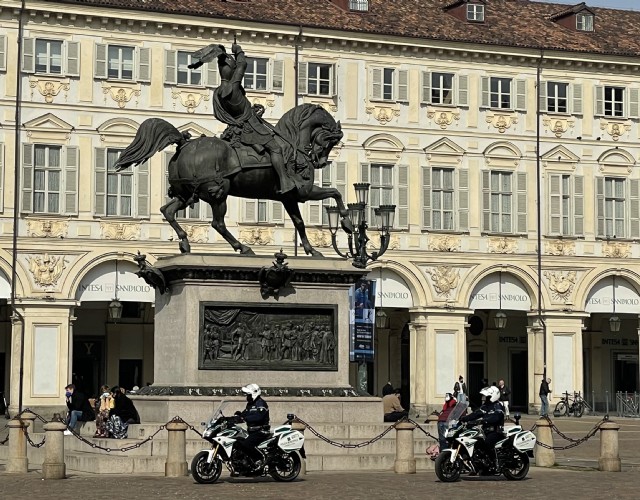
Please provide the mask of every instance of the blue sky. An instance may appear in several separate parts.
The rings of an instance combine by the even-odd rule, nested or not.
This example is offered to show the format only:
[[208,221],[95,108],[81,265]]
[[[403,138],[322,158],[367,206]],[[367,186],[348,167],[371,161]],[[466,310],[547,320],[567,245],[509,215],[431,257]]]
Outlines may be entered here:
[[[621,9],[634,10],[640,11],[640,0],[585,0],[587,6],[596,7],[604,7]],[[582,0],[534,0],[537,1],[541,1],[549,3],[562,3],[572,5],[578,4]]]

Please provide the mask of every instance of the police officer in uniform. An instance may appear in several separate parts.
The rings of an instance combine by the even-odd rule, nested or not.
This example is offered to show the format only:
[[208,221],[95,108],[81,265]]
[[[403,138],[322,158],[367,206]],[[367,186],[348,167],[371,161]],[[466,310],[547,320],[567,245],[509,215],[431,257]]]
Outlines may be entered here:
[[243,450],[246,454],[253,462],[254,469],[262,468],[264,456],[256,447],[262,442],[269,437],[270,424],[269,411],[268,405],[261,396],[261,388],[256,384],[249,384],[241,388],[242,392],[246,395],[247,403],[245,410],[242,412],[236,412],[236,415],[246,422],[248,435],[247,439],[237,441],[236,446]]

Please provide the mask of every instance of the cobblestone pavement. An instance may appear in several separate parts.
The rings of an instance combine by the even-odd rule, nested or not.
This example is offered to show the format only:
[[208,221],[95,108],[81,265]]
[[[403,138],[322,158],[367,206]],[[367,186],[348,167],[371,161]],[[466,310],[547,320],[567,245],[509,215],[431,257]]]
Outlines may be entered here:
[[112,499],[199,499],[203,498],[312,499],[394,499],[445,498],[449,500],[487,497],[540,499],[555,498],[605,498],[609,500],[638,498],[640,475],[637,470],[628,470],[618,473],[606,473],[594,471],[532,468],[527,479],[519,482],[508,481],[503,478],[467,478],[455,483],[445,484],[438,481],[433,471],[424,472],[413,475],[398,475],[389,472],[369,473],[310,473],[301,480],[291,483],[277,483],[270,479],[245,479],[222,477],[219,483],[212,485],[198,485],[189,477],[179,478],[90,475],[73,475],[62,481],[44,481],[37,472],[21,475],[11,475],[0,472],[0,499],[22,498],[55,500],[59,499],[100,497],[104,494]]

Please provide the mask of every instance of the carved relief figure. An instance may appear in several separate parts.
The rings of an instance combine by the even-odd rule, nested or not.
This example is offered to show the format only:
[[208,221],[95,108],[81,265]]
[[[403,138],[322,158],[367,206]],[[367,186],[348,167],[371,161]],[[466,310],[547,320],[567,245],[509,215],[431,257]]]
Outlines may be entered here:
[[568,300],[574,288],[577,278],[577,273],[574,271],[565,272],[561,271],[545,271],[544,275],[549,281],[549,289],[551,290],[553,297],[557,300]]
[[33,276],[35,283],[41,287],[52,286],[56,284],[66,266],[65,267],[66,262],[63,256],[50,256],[47,252],[42,256],[31,256],[29,259],[29,269]]

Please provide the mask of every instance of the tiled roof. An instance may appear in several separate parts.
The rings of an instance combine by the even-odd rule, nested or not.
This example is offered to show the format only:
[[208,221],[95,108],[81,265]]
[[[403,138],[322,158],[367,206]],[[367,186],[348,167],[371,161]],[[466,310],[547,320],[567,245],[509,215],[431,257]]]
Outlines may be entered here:
[[571,14],[575,14],[585,9],[591,11],[591,9],[587,6],[585,2],[580,3],[564,9],[550,16],[550,19],[554,20],[559,19],[566,16]]
[[561,27],[550,18],[568,8],[566,4],[543,3],[523,0],[488,0],[485,23],[469,23],[458,19],[446,12],[444,8],[452,0],[370,0],[370,12],[349,12],[338,7],[329,0],[253,0],[247,1],[205,0],[56,0],[61,3],[179,14],[213,18],[330,29],[379,35],[393,35],[412,38],[527,48],[619,55],[640,56],[640,12],[588,7],[596,15],[595,32],[581,32]]

